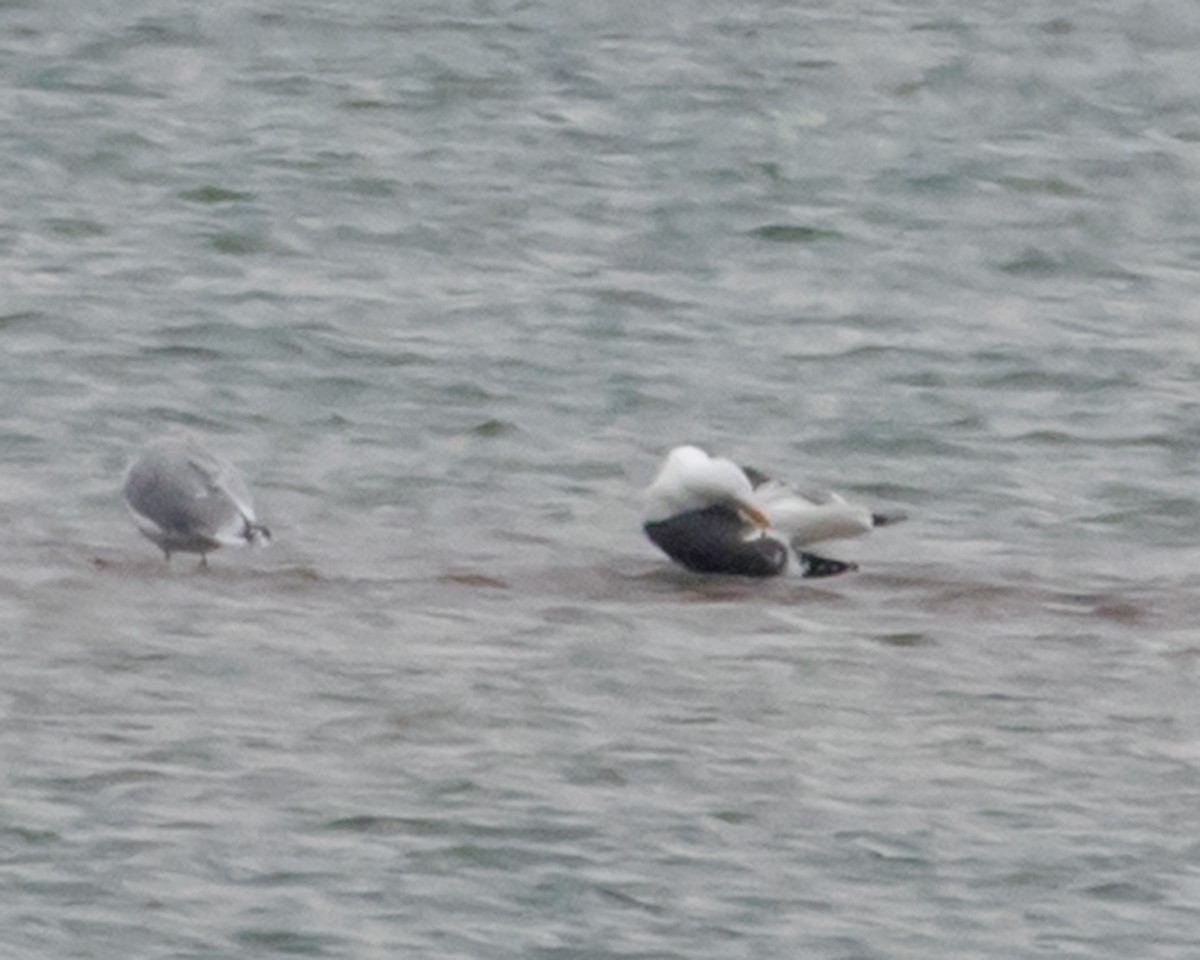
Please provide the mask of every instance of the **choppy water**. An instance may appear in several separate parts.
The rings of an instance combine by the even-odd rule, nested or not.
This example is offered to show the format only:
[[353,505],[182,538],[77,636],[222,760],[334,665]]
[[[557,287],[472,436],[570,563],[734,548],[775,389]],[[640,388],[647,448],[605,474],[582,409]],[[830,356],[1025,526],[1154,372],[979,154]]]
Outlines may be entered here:
[[[1199,496],[1200,91],[1194,82],[1200,8],[1184,0],[1021,7],[995,3],[313,3],[0,5],[0,284],[0,598],[5,640],[0,652],[0,953],[14,957],[843,958],[1192,957],[1200,947]],[[845,551],[864,571],[827,583],[702,581],[670,568],[640,534],[638,495],[665,449],[684,439],[912,517]],[[124,514],[115,492],[130,452],[172,424],[189,425],[246,469],[277,542],[268,552],[216,554],[206,575],[184,557],[169,570]]]

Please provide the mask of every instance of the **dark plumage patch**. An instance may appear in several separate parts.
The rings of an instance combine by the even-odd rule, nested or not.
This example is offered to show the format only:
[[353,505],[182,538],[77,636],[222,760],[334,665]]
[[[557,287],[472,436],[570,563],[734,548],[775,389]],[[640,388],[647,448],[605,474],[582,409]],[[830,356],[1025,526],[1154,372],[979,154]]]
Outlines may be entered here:
[[760,577],[768,577],[780,574],[787,567],[787,547],[782,543],[768,537],[744,539],[754,529],[733,508],[723,505],[714,505],[706,508],[689,511],[661,521],[649,522],[643,525],[647,536],[672,559],[695,572]]
[[743,467],[741,468],[751,483],[753,489],[757,489],[764,484],[772,480],[768,475],[753,467]]
[[801,552],[797,554],[802,576],[806,578],[816,578],[833,576],[843,573],[858,570],[857,564],[821,557],[814,554]]

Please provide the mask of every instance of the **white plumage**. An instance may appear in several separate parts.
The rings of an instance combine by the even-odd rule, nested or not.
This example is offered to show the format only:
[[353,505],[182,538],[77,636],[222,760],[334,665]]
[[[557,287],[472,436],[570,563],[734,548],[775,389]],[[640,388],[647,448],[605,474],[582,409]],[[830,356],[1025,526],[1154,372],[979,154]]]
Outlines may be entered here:
[[749,512],[758,510],[753,485],[743,469],[728,459],[711,456],[696,446],[680,446],[671,450],[654,481],[646,492],[646,522],[662,521],[688,511],[723,504]]

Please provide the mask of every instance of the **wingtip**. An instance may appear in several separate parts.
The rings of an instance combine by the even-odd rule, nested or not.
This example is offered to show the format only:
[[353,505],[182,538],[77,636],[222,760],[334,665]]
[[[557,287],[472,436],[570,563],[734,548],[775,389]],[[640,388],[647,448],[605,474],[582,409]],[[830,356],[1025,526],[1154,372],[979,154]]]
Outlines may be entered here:
[[799,553],[798,557],[802,578],[820,578],[834,576],[849,572],[856,572],[859,566],[855,563],[836,560],[809,553]]

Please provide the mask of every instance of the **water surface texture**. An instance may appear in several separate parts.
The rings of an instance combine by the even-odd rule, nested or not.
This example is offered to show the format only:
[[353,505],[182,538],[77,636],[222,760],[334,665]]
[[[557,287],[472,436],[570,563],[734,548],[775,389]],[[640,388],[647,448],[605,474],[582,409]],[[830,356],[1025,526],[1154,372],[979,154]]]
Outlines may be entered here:
[[[1200,460],[1200,85],[1200,6],[1187,0],[1016,5],[993,2],[496,2],[36,3],[0,3],[0,614],[0,954],[17,958],[531,958],[537,960],[1180,958],[1200,955]],[[812,487],[832,486],[911,520],[837,552],[863,570],[831,581],[702,579],[671,567],[640,534],[638,494],[669,447],[688,440]],[[184,426],[245,470],[272,548],[164,561],[127,518],[118,494],[122,469],[148,438]]]

